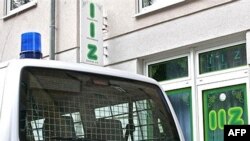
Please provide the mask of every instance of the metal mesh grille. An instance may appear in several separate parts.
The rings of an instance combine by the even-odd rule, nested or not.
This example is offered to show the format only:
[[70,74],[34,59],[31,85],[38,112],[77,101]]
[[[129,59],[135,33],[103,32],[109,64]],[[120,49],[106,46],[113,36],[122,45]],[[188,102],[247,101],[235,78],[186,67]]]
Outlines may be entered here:
[[[78,91],[65,91],[65,88],[61,88],[57,86],[55,90],[45,85],[50,85],[49,82],[45,83],[38,80],[32,79],[32,83],[37,80],[36,85],[40,85],[43,84],[43,86],[36,86],[26,82],[25,88],[22,86],[20,107],[25,110],[20,110],[20,129],[21,141],[40,141],[67,140],[72,141],[76,140],[91,141],[120,141],[165,140],[169,137],[171,141],[175,136],[172,130],[166,128],[171,128],[173,123],[163,112],[160,103],[160,101],[149,95],[155,95],[155,90],[151,88],[146,88],[142,90],[143,87],[139,85],[131,87],[135,84],[127,83],[120,83],[113,81],[112,83],[120,84],[120,86],[116,85],[108,86],[95,86],[91,85],[86,81],[82,81],[81,86],[76,88]],[[76,82],[71,80],[72,84],[77,84]],[[55,85],[55,80],[53,80],[53,85]],[[25,125],[22,129],[21,125]],[[140,86],[142,88],[136,88]]]

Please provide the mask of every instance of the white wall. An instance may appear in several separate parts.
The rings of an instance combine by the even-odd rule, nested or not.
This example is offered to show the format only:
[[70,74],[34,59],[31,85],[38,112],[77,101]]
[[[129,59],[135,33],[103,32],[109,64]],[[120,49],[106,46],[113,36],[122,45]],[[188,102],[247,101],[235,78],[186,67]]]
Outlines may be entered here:
[[[42,37],[42,50],[43,56],[47,59],[49,54],[50,42],[50,0],[37,0],[37,5],[8,18],[2,19],[0,21],[0,62],[16,58],[19,58],[19,54],[21,49],[21,34],[25,32],[39,32]],[[79,11],[78,5],[79,1],[65,0],[56,0],[56,52],[58,55],[57,60],[66,60],[72,62],[78,62],[77,56],[78,58],[79,51],[72,53],[72,51],[65,51],[70,49],[79,47],[79,26],[78,22],[79,18]],[[4,0],[0,1],[0,18],[5,17],[4,10]]]
[[[249,30],[250,26],[250,0],[188,0],[188,2],[175,6],[169,7],[136,17],[136,0],[94,0],[98,3],[102,5],[108,16],[108,32],[104,37],[105,42],[108,46],[108,57],[105,62],[104,66],[126,62],[135,59],[143,59],[148,56],[171,50],[177,48],[190,46],[213,39]],[[0,61],[8,60],[19,57],[21,41],[21,36],[22,32],[35,31],[42,33],[42,51],[44,56],[48,56],[50,43],[50,0],[38,0],[37,6],[20,13],[7,19],[0,19]],[[64,60],[77,61],[75,54],[79,56],[79,52],[67,52],[70,48],[79,48],[79,0],[56,0],[57,4],[56,11],[56,51],[58,55],[57,59]],[[0,18],[4,16],[4,1],[0,1]]]
[[115,69],[123,70],[134,73],[140,73],[140,68],[138,68],[138,60],[136,59],[132,59],[134,60],[131,60],[117,64],[111,65],[107,67],[109,67]]
[[139,0],[93,0],[96,2],[101,4],[106,12],[108,17],[109,32],[108,33],[105,37],[105,39],[114,38],[121,35],[127,34],[131,32],[133,32],[137,30],[143,29],[156,24],[160,24],[166,22],[171,22],[175,19],[178,19],[203,10],[212,8],[222,4],[225,4],[230,2],[234,2],[236,0],[187,0],[185,1],[187,2],[168,7],[145,14],[136,17],[138,8],[137,7],[137,1]]
[[237,33],[246,31],[250,29],[250,1],[246,0],[240,0],[221,6],[215,7],[211,9],[204,10],[204,11],[163,23],[140,30],[127,34],[113,38],[107,39],[105,43],[109,46],[109,53],[108,64],[119,63],[128,60],[132,58],[142,58],[146,56],[177,48],[188,46],[209,40]]
[[[31,8],[26,10],[6,19],[1,19],[0,21],[0,62],[16,58],[19,58],[19,54],[21,49],[21,34],[25,32],[38,32],[41,34],[42,38],[42,51],[44,55],[48,54],[49,47],[49,43],[50,13],[50,1],[48,0],[38,0],[37,6]],[[4,9],[4,1],[2,0],[0,3],[0,18],[4,17],[5,16],[3,11]]]

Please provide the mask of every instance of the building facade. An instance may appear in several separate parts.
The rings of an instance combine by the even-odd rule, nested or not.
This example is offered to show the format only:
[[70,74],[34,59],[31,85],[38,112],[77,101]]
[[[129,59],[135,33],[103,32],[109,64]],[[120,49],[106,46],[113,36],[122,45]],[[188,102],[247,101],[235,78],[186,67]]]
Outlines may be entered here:
[[[187,141],[223,141],[223,129],[225,124],[249,124],[250,118],[250,105],[249,88],[250,76],[249,74],[250,52],[249,48],[250,44],[250,0],[204,0],[91,0],[95,3],[102,6],[104,22],[106,27],[103,30],[103,46],[104,52],[102,66],[115,68],[137,73],[151,77],[157,80],[169,97],[172,103]],[[41,33],[42,37],[42,52],[45,59],[49,59],[50,41],[51,43],[50,31],[53,26],[50,21],[51,7],[50,0],[32,0],[21,3],[17,0],[3,0],[0,4],[0,50],[1,54],[0,58],[0,62],[15,58],[19,58],[20,46],[20,36],[23,32],[34,31]],[[80,0],[56,0],[56,22],[55,27],[56,31],[55,50],[55,54],[56,60],[68,61],[77,63],[81,62],[80,10],[82,4]]]

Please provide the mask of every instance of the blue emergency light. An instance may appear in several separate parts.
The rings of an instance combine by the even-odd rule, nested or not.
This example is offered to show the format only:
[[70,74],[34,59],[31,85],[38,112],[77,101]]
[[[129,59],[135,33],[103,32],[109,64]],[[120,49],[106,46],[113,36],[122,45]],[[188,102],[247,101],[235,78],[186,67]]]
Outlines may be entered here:
[[21,36],[21,49],[20,58],[22,59],[27,58],[40,59],[42,58],[41,47],[41,37],[40,33],[34,32],[26,32],[28,33],[23,33]]

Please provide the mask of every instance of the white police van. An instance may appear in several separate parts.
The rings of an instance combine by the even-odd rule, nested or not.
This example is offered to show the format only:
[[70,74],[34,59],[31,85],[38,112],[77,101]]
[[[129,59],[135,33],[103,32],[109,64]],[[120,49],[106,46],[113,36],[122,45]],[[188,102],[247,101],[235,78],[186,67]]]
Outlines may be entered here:
[[[0,64],[0,141],[99,141],[184,141],[183,137],[175,115],[168,99],[156,81],[147,77],[116,70],[100,67],[83,64],[77,64],[37,59],[20,59],[6,62]],[[21,56],[33,58],[29,56],[41,57],[41,53],[24,52]]]

